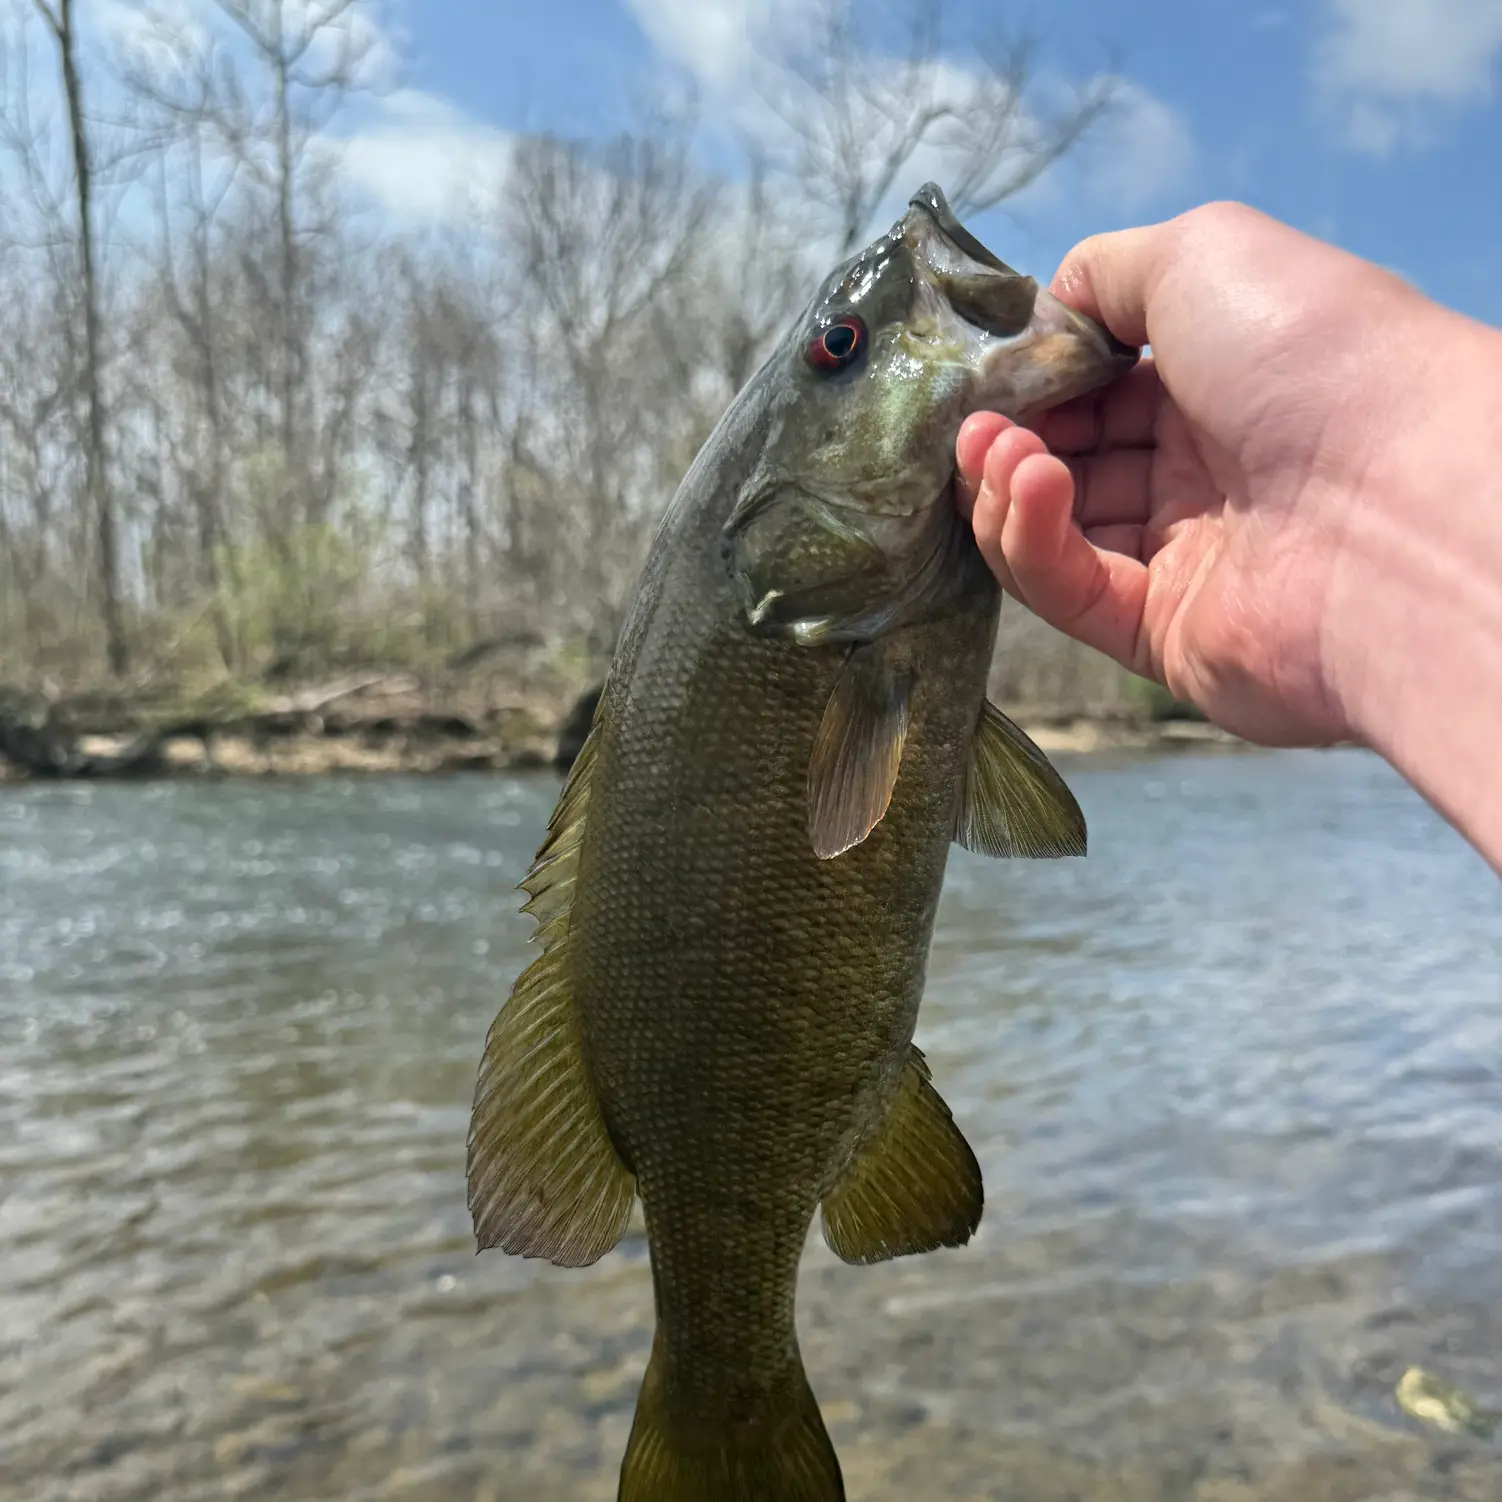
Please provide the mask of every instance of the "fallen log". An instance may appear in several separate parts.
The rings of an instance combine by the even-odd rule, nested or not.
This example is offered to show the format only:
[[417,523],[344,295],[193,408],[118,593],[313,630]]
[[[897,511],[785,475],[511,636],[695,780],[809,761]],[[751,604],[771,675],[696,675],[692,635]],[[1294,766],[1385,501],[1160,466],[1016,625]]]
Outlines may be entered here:
[[105,753],[93,753],[82,750],[71,731],[50,725],[34,726],[0,717],[0,755],[27,776],[56,779],[115,778],[159,775],[164,768],[163,746],[170,737],[158,731],[140,736],[117,750]]

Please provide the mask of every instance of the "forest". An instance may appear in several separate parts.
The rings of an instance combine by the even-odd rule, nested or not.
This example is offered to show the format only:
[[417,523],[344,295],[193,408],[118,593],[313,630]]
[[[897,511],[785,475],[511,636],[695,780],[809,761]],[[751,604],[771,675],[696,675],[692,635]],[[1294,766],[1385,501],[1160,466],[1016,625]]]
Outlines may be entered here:
[[[707,140],[691,98],[645,93],[634,119],[606,139],[510,136],[504,163],[434,219],[402,219],[373,204],[345,167],[346,123],[393,82],[389,47],[367,0],[159,0],[79,8],[69,0],[11,0],[0,24],[0,680],[11,698],[218,696],[222,703],[262,702],[268,690],[383,671],[446,684],[482,662],[493,680],[541,684],[560,703],[599,677],[656,519],[713,424],[830,265],[881,227],[883,214],[937,164],[961,217],[1005,203],[1113,117],[1110,75],[1045,110],[1034,100],[1030,41],[982,46],[963,70],[948,63],[941,6],[920,0],[900,8],[900,46],[874,39],[850,0],[823,6],[798,52],[754,60],[773,132]],[[1006,701],[1079,716],[1125,714],[1150,705],[1143,684],[1044,627],[1014,604],[1005,610],[993,690]]]

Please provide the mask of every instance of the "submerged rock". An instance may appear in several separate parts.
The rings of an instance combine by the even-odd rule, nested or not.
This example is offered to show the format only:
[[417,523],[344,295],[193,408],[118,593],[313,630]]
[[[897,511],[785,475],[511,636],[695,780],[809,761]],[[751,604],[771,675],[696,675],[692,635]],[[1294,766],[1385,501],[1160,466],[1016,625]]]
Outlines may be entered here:
[[572,708],[559,733],[553,764],[560,770],[565,770],[573,764],[589,731],[595,712],[603,692],[603,684],[597,684],[581,695]]

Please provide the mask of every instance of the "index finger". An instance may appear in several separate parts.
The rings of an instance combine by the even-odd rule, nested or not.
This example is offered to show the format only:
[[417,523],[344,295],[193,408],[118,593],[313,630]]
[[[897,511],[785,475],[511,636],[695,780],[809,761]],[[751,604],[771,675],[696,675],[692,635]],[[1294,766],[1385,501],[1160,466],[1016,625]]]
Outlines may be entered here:
[[1164,393],[1154,361],[1145,359],[1105,387],[1033,415],[1024,424],[1042,437],[1052,452],[1062,455],[1080,455],[1117,449],[1150,447],[1155,441],[1157,421]]

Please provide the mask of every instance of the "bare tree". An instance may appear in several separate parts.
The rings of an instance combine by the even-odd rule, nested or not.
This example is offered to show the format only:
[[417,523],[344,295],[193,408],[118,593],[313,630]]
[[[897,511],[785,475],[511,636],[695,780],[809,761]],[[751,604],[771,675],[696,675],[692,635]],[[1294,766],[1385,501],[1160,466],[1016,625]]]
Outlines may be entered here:
[[483,494],[485,486],[484,451],[488,434],[500,429],[506,364],[497,330],[509,312],[491,278],[473,273],[457,284],[453,300],[446,310],[445,324],[452,342],[451,353],[455,366],[451,428],[456,448],[455,502],[464,558],[463,573],[471,639],[480,638],[486,590],[481,558],[490,548]]
[[[793,216],[780,212],[761,155],[751,154],[744,183],[720,186],[716,196],[713,232],[705,240],[694,277],[682,280],[676,299],[659,298],[657,332],[661,347],[680,386],[687,389],[698,375],[711,372],[719,378],[716,396],[727,404],[744,385],[826,269],[809,258],[807,238]],[[712,319],[716,336],[709,342],[700,337],[699,318]],[[683,293],[696,306],[683,307]]]
[[[385,259],[381,303],[386,310],[387,370],[373,403],[374,432],[389,474],[388,512],[402,515],[406,556],[422,600],[426,639],[434,643],[466,629],[471,639],[480,637],[487,583],[482,574],[482,556],[490,545],[483,499],[486,452],[505,423],[501,408],[501,344],[512,301],[487,264],[460,235],[423,234],[397,246]],[[454,597],[455,551],[462,558],[463,600]]]
[[116,677],[127,671],[129,655],[122,614],[116,513],[107,471],[105,397],[103,383],[100,298],[93,213],[93,159],[86,125],[72,0],[32,0],[56,46],[70,135],[84,328],[84,347],[81,378],[86,414],[85,464],[87,496],[97,532],[99,583],[109,665]]
[[172,416],[180,419],[183,430],[174,443],[174,466],[196,523],[195,574],[209,597],[209,608],[221,661],[231,671],[239,665],[241,652],[224,596],[224,575],[233,589],[239,584],[235,539],[224,512],[232,459],[231,434],[224,407],[226,322],[218,302],[225,291],[216,232],[218,217],[234,187],[238,166],[234,158],[209,162],[202,120],[188,120],[175,136],[163,139],[157,160],[155,278],[169,326],[186,345],[178,366],[184,376]]
[[[244,34],[271,80],[273,107],[271,126],[274,165],[270,177],[275,196],[278,245],[276,314],[281,357],[280,386],[281,445],[290,471],[297,473],[299,457],[298,406],[305,378],[307,356],[299,230],[299,177],[305,164],[308,143],[321,123],[325,123],[356,83],[365,50],[351,20],[354,0],[327,0],[322,4],[288,0],[215,0],[219,8]],[[252,154],[252,167],[261,166]]]
[[[504,234],[527,293],[522,300],[542,325],[534,371],[542,390],[551,385],[556,399],[538,407],[513,437],[518,470],[565,470],[568,479],[554,493],[571,497],[571,514],[555,515],[550,529],[585,597],[596,601],[594,627],[609,636],[623,581],[620,558],[632,559],[624,578],[632,577],[643,532],[665,499],[648,479],[652,451],[660,441],[662,413],[644,399],[645,342],[652,338],[654,308],[696,270],[716,195],[692,164],[686,137],[666,132],[618,138],[601,148],[540,138],[518,148]],[[524,483],[516,499],[538,493]]]
[[164,134],[209,135],[264,197],[272,248],[268,275],[247,259],[245,271],[259,281],[270,316],[269,337],[259,341],[266,355],[283,470],[285,520],[321,520],[328,489],[311,481],[312,440],[306,429],[309,344],[313,319],[314,243],[331,235],[337,212],[325,187],[335,167],[334,143],[327,130],[351,93],[366,86],[373,37],[357,0],[212,0],[241,46],[210,32],[201,40],[183,38],[170,13],[147,10],[143,26],[150,40],[126,71],[132,91],[156,110]]
[[[1000,200],[1057,158],[1094,117],[1094,96],[1046,123],[1031,105],[1026,49],[998,52],[992,67],[956,67],[941,46],[937,5],[921,3],[903,55],[883,58],[849,0],[830,0],[817,36],[776,74],[788,130],[780,156],[737,163],[725,179],[705,167],[691,119],[660,114],[606,141],[527,137],[514,144],[503,194],[425,231],[363,210],[357,182],[341,172],[334,113],[365,77],[371,34],[357,0],[203,0],[185,28],[165,0],[133,0],[126,38],[98,60],[86,34],[81,99],[74,0],[21,0],[7,15],[48,26],[46,84],[25,78],[27,48],[0,53],[0,308],[0,669],[70,683],[125,669],[123,615],[136,677],[303,676],[380,663],[434,672],[496,652],[495,671],[522,673],[521,640],[540,641],[543,678],[600,671],[657,519],[709,433],[828,266],[829,240],[809,234],[809,206],[826,204],[841,243],[857,244],[908,174],[938,175],[962,211]],[[1061,639],[1035,640],[1019,617],[1007,631],[1005,691],[1041,703],[1108,700],[1113,689]],[[134,144],[130,172],[116,170],[115,143]],[[133,195],[134,212],[112,222],[116,193]]]
[[941,167],[946,194],[958,215],[984,211],[1021,191],[1069,151],[1112,103],[1112,84],[1106,77],[1084,88],[1070,104],[1045,116],[1029,98],[1033,53],[1031,41],[994,42],[961,67],[946,58],[943,49],[943,0],[910,0],[905,52],[886,57],[874,40],[871,10],[855,0],[822,0],[802,47],[770,58],[763,95],[783,124],[782,139],[773,159],[811,203],[829,215],[840,255],[849,255],[869,236],[876,215],[905,174],[920,160],[928,173]]

